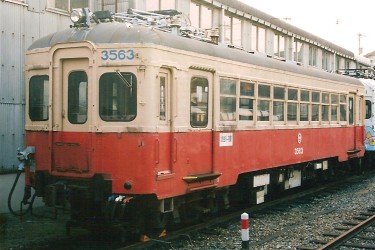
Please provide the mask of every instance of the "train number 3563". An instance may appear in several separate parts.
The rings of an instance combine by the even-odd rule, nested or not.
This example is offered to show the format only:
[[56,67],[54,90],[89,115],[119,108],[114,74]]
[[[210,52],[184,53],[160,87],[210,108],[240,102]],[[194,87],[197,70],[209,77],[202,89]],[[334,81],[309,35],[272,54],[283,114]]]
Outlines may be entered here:
[[101,51],[102,57],[101,55],[101,59],[105,61],[108,60],[114,61],[115,60],[132,60],[135,58],[135,54],[134,50],[130,50],[132,49],[128,50],[105,50]]
[[297,155],[302,155],[303,153],[303,148],[302,147],[300,148],[295,148],[294,150],[294,154]]

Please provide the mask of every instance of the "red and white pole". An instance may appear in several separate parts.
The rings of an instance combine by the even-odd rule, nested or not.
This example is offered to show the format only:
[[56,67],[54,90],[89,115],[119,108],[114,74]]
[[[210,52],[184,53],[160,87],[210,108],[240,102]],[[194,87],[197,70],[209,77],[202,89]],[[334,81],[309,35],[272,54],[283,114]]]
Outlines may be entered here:
[[249,216],[247,213],[243,213],[242,215],[241,213],[241,233],[242,245],[242,249],[249,249]]

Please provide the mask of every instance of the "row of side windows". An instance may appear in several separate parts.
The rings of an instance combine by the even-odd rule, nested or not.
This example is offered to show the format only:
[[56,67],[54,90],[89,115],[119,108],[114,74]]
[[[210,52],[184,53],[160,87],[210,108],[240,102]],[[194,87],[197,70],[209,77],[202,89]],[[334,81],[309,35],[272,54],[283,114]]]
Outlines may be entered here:
[[[309,89],[302,89],[278,85],[274,85],[263,82],[237,80],[227,78],[220,78],[220,121],[226,122],[243,121],[268,123],[272,122],[276,124],[296,124],[299,122],[319,122],[330,124],[346,123],[353,124],[354,105],[353,98],[346,94],[340,93],[325,92]],[[208,123],[208,84],[207,79],[195,77],[191,79],[191,85],[190,95],[191,99],[190,116],[190,123],[192,127],[206,127]]]
[[[302,89],[269,84],[263,82],[235,80],[222,78],[220,81],[220,121],[227,121],[245,120],[249,121],[283,123],[310,122],[319,121],[326,123],[336,124],[340,122],[347,122],[348,103],[353,106],[353,100],[347,94],[322,92],[316,90]],[[352,123],[353,116],[353,112],[349,112],[349,122]]]
[[[237,80],[228,78],[220,78],[220,121],[233,121],[272,122],[277,123],[318,122],[335,124],[345,122],[353,123],[353,98],[341,93],[332,93],[274,85],[262,82]],[[137,112],[137,80],[134,74],[127,72],[118,72],[114,73],[106,73],[101,76],[99,82],[99,114],[103,121],[130,121],[135,119]],[[87,101],[88,81],[86,73],[82,71],[70,72],[68,83],[68,121],[73,124],[84,124],[87,120]],[[190,87],[190,123],[192,127],[204,127],[208,126],[209,94],[209,87],[208,80],[203,77],[192,77]],[[48,109],[49,105],[49,79],[47,75],[31,76],[29,87],[29,116],[32,121],[45,121],[49,119]],[[165,121],[166,89],[165,77],[160,86],[160,119]]]

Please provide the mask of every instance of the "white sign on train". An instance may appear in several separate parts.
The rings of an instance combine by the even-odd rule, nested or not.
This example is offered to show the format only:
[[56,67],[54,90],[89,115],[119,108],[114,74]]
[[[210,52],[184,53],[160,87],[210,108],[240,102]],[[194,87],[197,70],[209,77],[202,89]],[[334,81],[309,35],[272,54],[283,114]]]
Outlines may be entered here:
[[219,140],[219,145],[220,147],[229,146],[233,146],[233,133],[220,133],[219,139],[220,141]]

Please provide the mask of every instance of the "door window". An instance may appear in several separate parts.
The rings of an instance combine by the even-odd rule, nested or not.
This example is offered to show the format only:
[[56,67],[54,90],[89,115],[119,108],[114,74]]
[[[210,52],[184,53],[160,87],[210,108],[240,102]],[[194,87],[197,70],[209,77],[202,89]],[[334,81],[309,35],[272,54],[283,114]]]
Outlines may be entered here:
[[68,83],[68,119],[70,123],[75,124],[84,124],[87,120],[87,76],[86,72],[82,71],[77,71],[69,74]]
[[349,97],[349,124],[352,125],[354,124],[354,99],[353,97]]
[[166,90],[166,77],[167,76],[163,75],[161,76],[160,77],[160,102],[159,113],[159,117],[160,121],[165,121],[166,119],[166,106],[167,104],[166,99],[167,95]]
[[192,127],[206,127],[208,124],[208,87],[208,81],[206,78],[198,77],[193,77],[191,80],[191,85],[190,98],[191,102],[190,115],[190,123]]

